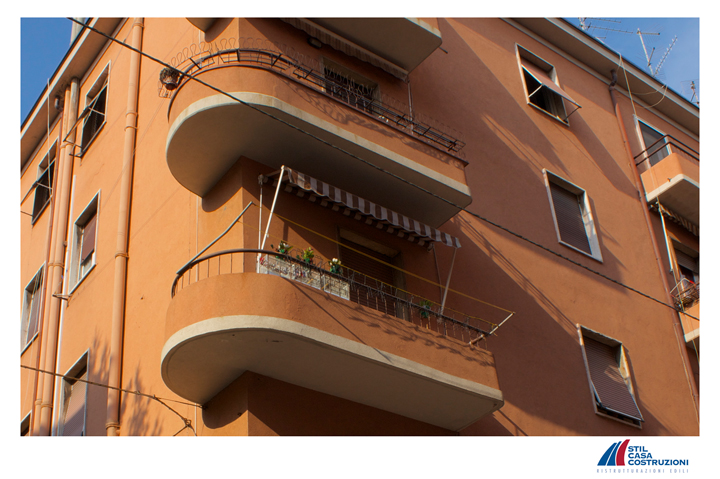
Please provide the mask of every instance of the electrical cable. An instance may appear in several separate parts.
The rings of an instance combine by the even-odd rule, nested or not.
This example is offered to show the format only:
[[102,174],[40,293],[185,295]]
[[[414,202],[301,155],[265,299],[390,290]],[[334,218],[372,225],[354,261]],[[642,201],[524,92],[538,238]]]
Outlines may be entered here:
[[92,385],[102,387],[140,396],[155,400],[180,417],[184,421],[185,425],[177,434],[186,428],[189,428],[195,432],[191,424],[191,421],[183,416],[164,402],[164,401],[168,401],[197,408],[197,404],[190,403],[159,397],[138,391],[129,390],[78,378],[71,376],[65,375],[23,365],[20,365],[21,368],[27,369],[46,374],[48,374],[66,379],[83,382]]
[[[478,214],[461,207],[453,202],[406,179],[349,152],[342,148],[312,134],[299,127],[279,118],[220,89],[201,80],[194,75],[184,73],[183,75],[196,82],[251,109],[283,124],[355,159],[367,165],[442,201],[474,217],[507,233],[531,244],[547,252],[630,291],[640,295],[659,304],[676,311],[675,307],[664,302],[578,262],[521,235]],[[142,55],[163,66],[175,70],[173,66],[116,39],[111,36],[72,18],[67,19],[80,24],[106,38]]]

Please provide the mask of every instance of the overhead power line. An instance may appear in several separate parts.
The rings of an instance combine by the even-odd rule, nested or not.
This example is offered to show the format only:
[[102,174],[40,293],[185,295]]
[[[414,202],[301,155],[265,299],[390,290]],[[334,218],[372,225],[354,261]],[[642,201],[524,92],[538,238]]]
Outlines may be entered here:
[[[476,213],[468,210],[443,197],[383,168],[307,131],[232,95],[198,78],[194,75],[182,72],[184,76],[230,99],[270,118],[279,122],[367,165],[415,188],[452,206],[480,220],[545,251],[617,285],[642,296],[677,312],[675,307],[608,276],[530,239]],[[67,18],[76,23],[80,23],[91,31],[96,33],[167,68],[177,70],[174,66],[167,63],[90,26],[82,23],[73,18]]]

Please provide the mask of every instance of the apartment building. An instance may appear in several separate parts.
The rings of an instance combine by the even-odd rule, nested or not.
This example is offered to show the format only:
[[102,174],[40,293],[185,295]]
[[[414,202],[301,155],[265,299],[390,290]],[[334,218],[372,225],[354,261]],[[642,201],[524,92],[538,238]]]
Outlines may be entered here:
[[368,435],[613,436],[698,435],[699,429],[699,108],[563,19],[274,18],[91,18],[86,22],[21,128],[21,435]]

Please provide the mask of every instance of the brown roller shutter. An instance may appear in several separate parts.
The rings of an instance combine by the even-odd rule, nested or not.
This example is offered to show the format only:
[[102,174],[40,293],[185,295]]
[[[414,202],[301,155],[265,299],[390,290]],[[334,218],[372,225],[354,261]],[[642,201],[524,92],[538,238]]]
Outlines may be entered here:
[[[391,288],[394,283],[393,279],[394,271],[390,265],[392,258],[358,244],[342,239],[340,251],[342,264],[347,277],[353,280],[350,289],[350,300],[367,307],[395,316],[397,315],[397,309],[396,300],[378,292],[392,293]],[[362,274],[353,274],[355,272]],[[376,261],[371,258],[380,260]]]
[[[87,383],[80,381],[76,381],[67,388],[66,409],[63,421],[62,436],[80,436],[84,435],[86,397]],[[84,369],[78,379],[87,380],[87,371]]]
[[679,266],[686,268],[691,271],[695,273],[699,273],[698,263],[697,259],[690,256],[691,255],[686,254],[679,250],[675,250],[676,261]]
[[93,215],[91,219],[87,222],[83,229],[82,247],[81,254],[81,263],[85,261],[94,250],[95,242],[96,220],[97,215]]
[[556,184],[550,182],[550,187],[553,205],[560,235],[562,241],[575,247],[592,255],[587,235],[583,218],[581,201],[579,196]]
[[40,301],[41,303],[40,285],[41,281],[40,277],[38,277],[34,286],[34,289],[28,322],[28,327],[26,339],[26,343],[30,341],[37,331],[39,311]]
[[642,421],[642,416],[632,395],[618,367],[617,348],[586,337],[583,337],[589,371],[599,406],[610,411]]

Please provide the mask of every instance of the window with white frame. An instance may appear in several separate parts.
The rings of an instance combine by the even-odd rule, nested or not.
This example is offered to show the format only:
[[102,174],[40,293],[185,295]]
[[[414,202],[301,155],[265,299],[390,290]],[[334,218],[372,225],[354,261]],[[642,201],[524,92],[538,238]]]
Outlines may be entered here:
[[667,145],[667,138],[663,133],[643,121],[638,119],[638,126],[645,149],[646,156],[649,160],[650,166],[653,166],[669,155],[670,151]]
[[35,192],[32,216],[32,224],[34,224],[49,203],[52,189],[55,167],[56,145],[53,145],[39,165],[37,179],[35,183]]
[[59,410],[57,436],[86,436],[86,425],[87,386],[87,355],[85,355],[67,372],[62,380],[61,397],[61,404]]
[[592,257],[598,261],[602,261],[602,257],[595,225],[586,191],[552,173],[545,171],[545,180],[553,217],[559,242],[569,247]]
[[579,327],[578,330],[589,383],[593,398],[596,413],[607,416],[638,426],[644,421],[635,398],[629,366],[624,348],[621,342],[598,333],[584,327]]
[[[568,117],[581,107],[557,84],[557,75],[554,66],[528,50],[518,45],[517,50],[527,102],[537,108],[563,122],[568,124]],[[573,104],[575,108],[568,114],[565,108],[564,100]]]
[[25,349],[35,336],[38,331],[42,302],[43,268],[40,269],[24,289],[21,325],[21,351]]
[[83,280],[96,264],[97,223],[99,194],[97,194],[85,209],[79,216],[74,225],[73,242],[73,250],[70,269],[70,286],[73,288]]
[[95,138],[105,123],[107,99],[107,90],[108,68],[106,68],[95,83],[86,96],[86,104],[82,129],[81,154],[84,153],[90,144]]

